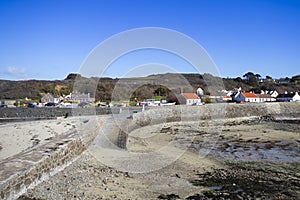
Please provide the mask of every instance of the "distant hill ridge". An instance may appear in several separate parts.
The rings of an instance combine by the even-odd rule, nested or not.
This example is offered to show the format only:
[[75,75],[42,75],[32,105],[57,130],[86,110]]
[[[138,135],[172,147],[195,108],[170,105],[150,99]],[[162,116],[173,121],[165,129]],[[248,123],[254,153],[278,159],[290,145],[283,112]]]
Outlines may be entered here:
[[[110,100],[115,86],[118,82],[118,87],[123,87],[124,91],[127,91],[129,86],[137,82],[140,82],[142,86],[138,88],[136,94],[132,95],[139,95],[139,98],[148,98],[155,95],[167,95],[165,94],[160,94],[162,91],[167,92],[161,89],[167,81],[169,85],[174,85],[174,88],[167,88],[174,93],[179,93],[188,88],[180,88],[180,82],[183,76],[187,80],[192,87],[192,91],[187,92],[194,92],[200,87],[204,89],[205,94],[209,95],[212,91],[211,88],[220,89],[225,89],[229,90],[241,87],[243,91],[254,91],[258,93],[262,90],[275,90],[282,94],[284,91],[293,92],[300,91],[300,75],[285,79],[282,83],[272,80],[260,81],[264,79],[251,80],[248,76],[244,79],[240,78],[222,78],[213,76],[209,74],[175,74],[171,73],[152,75],[146,77],[128,78],[110,78],[106,77],[102,78],[96,77],[87,78],[77,74],[71,73],[63,80],[56,80],[52,81],[46,80],[28,80],[18,81],[0,80],[0,99],[20,99],[29,98],[38,101],[45,93],[51,93],[59,96],[68,94],[74,92],[73,89],[74,82],[78,83],[75,92],[89,93],[97,99],[95,100]],[[97,87],[95,92],[95,86]]]

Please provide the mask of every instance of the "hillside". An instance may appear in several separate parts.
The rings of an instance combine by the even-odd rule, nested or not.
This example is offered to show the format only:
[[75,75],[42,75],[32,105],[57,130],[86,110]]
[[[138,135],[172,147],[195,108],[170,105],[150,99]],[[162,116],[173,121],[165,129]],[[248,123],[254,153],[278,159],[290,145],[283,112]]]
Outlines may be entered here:
[[198,87],[203,88],[205,94],[216,95],[216,91],[224,89],[231,90],[231,89],[241,87],[243,91],[247,91],[251,90],[259,93],[262,90],[277,90],[280,94],[286,91],[291,92],[300,91],[300,76],[295,76],[291,78],[284,78],[289,81],[282,82],[271,80],[260,82],[252,77],[240,78],[225,78],[215,77],[209,74],[174,74],[168,73],[166,74],[151,75],[147,77],[115,79],[109,78],[97,78],[99,77],[86,78],[76,74],[70,74],[63,80],[48,81],[46,80],[34,80],[18,81],[0,80],[0,99],[20,99],[29,98],[37,101],[45,94],[49,92],[58,96],[62,95],[66,95],[72,92],[90,93],[93,96],[95,96],[96,100],[111,100],[112,96],[116,100],[128,99],[127,93],[131,94],[130,98],[137,98],[139,99],[150,98],[156,95],[165,96],[169,98],[181,92],[195,92]]

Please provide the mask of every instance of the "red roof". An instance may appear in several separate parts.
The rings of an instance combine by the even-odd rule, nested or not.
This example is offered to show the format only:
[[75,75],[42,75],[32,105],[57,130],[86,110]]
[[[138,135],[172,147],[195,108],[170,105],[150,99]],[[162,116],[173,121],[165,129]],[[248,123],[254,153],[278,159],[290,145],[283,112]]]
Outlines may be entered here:
[[241,94],[246,98],[258,98],[256,94],[253,93],[249,93],[245,92]]
[[258,94],[256,95],[260,98],[271,98],[273,97],[269,94]]
[[187,99],[201,99],[194,93],[182,93],[183,96]]

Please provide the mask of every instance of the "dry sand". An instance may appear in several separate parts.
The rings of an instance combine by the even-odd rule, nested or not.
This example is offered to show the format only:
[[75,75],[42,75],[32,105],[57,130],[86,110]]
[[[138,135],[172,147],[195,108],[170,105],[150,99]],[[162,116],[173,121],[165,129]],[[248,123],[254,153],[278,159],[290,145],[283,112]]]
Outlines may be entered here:
[[68,131],[72,131],[86,126],[90,126],[89,121],[91,117],[70,117],[68,118],[60,118],[52,120],[31,121],[21,122],[12,122],[0,124],[0,161],[6,158],[8,158],[24,151],[28,151],[33,149],[48,142],[54,138],[62,135],[67,133]]

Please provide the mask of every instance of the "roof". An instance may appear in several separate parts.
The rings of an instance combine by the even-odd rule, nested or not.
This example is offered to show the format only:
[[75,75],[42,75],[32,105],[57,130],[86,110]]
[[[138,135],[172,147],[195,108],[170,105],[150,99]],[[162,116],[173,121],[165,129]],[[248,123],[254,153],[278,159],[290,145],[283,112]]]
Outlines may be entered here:
[[182,93],[183,96],[187,99],[201,99],[194,93]]
[[259,97],[255,94],[253,93],[249,93],[245,92],[241,94],[246,98],[257,98]]
[[57,98],[57,96],[51,93],[48,93],[44,95],[43,96],[42,98],[52,97],[53,98]]
[[269,94],[255,94],[260,98],[274,98]]

